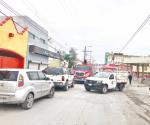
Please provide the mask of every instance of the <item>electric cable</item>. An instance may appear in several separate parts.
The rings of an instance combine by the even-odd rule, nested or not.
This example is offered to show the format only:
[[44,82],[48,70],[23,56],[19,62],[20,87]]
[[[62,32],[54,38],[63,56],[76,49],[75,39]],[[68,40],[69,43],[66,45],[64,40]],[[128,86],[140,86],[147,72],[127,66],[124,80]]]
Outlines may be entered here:
[[133,34],[130,38],[120,50],[119,53],[120,53],[127,47],[130,42],[131,44],[131,42],[135,37],[142,29],[148,22],[150,19],[150,13],[148,16],[144,21]]

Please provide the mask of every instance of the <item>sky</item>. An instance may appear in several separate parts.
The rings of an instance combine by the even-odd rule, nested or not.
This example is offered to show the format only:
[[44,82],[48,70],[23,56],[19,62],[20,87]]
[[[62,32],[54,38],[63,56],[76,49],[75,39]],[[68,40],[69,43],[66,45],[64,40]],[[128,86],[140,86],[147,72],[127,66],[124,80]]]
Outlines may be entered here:
[[[105,52],[120,52],[121,49],[146,18],[150,13],[150,0],[12,0],[5,0],[9,5],[20,13],[20,14],[28,16],[37,22],[44,27],[49,31],[49,36],[53,38],[58,42],[63,45],[66,50],[67,50],[71,47],[77,48],[76,49],[79,59],[83,59],[83,50],[86,45],[88,50],[92,51],[92,59],[97,63],[104,63]],[[150,55],[150,20],[122,52],[125,54],[138,55]],[[0,6],[0,10],[4,10],[7,14],[11,15],[12,14]]]

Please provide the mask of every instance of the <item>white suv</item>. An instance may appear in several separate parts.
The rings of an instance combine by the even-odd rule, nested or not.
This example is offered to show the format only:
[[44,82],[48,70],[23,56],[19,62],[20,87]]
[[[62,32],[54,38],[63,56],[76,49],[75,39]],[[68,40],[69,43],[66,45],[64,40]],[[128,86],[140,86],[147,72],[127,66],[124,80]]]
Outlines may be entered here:
[[67,68],[59,67],[47,67],[47,68],[42,71],[47,75],[45,76],[49,77],[54,83],[55,87],[64,88],[65,92],[66,90],[67,92],[69,87],[74,87],[73,78],[73,74],[72,76]]
[[32,107],[34,100],[41,97],[46,96],[50,98],[54,96],[54,93],[55,91],[53,82],[47,78],[43,72],[38,70],[22,69],[0,69],[0,103],[15,104],[21,104],[24,109],[29,109]]

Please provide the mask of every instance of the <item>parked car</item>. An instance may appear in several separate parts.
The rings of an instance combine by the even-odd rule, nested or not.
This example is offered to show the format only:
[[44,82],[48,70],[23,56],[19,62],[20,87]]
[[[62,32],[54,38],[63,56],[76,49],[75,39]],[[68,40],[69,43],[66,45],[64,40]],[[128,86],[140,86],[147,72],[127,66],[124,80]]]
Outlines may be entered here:
[[23,109],[28,109],[32,108],[32,107],[34,100],[44,96],[48,96],[46,97],[51,98],[54,96],[55,91],[53,82],[47,78],[43,72],[38,70],[20,69],[0,69],[0,103],[15,104],[21,104]]
[[47,67],[47,68],[42,71],[46,74],[47,78],[48,77],[52,80],[56,88],[57,87],[62,88],[66,91],[69,91],[67,90],[71,87],[74,87],[73,78],[73,74],[72,76],[67,68],[59,67],[55,68],[57,67]]

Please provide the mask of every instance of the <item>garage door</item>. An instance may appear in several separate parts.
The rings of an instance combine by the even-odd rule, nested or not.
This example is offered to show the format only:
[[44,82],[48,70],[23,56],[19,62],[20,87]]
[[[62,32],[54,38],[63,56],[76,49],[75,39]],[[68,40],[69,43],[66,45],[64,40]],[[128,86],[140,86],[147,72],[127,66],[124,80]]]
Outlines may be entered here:
[[4,56],[0,56],[0,68],[23,68],[23,60],[19,58],[9,57]]
[[40,64],[34,63],[29,63],[29,69],[38,69],[38,65]]

